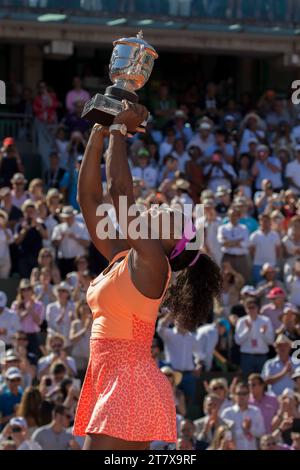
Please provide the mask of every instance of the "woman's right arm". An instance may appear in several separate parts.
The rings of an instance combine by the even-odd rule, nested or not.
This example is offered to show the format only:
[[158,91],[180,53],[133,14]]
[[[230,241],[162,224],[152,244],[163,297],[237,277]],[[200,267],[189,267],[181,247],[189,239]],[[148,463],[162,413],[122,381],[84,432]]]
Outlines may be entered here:
[[93,127],[84,155],[79,174],[77,198],[89,233],[93,243],[97,250],[110,261],[118,252],[125,250],[129,248],[125,240],[114,239],[114,240],[108,238],[102,239],[98,238],[96,231],[97,225],[101,219],[107,218],[107,215],[96,216],[97,207],[103,202],[103,194],[100,167],[100,159],[103,151],[104,139],[107,134],[107,130],[97,124]]

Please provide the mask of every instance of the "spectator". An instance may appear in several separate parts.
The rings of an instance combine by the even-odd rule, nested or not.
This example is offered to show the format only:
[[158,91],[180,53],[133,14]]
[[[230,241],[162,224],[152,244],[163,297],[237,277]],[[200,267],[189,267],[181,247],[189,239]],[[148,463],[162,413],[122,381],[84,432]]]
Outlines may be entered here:
[[201,369],[200,365],[195,366],[195,361],[198,351],[198,343],[195,334],[184,330],[177,325],[170,327],[172,316],[170,312],[166,311],[164,315],[158,322],[157,331],[164,343],[165,357],[167,364],[170,364],[173,369],[183,373],[183,378],[179,386],[179,387],[191,401],[194,401],[196,390],[196,376]]
[[32,386],[25,389],[20,403],[17,410],[17,416],[25,418],[27,425],[28,434],[30,437],[40,424],[40,409],[42,401],[41,395],[37,387]]
[[132,176],[144,180],[145,184],[147,188],[152,188],[156,187],[157,183],[158,176],[157,169],[150,165],[150,154],[147,149],[141,148],[138,152],[138,165],[132,168]]
[[24,203],[29,197],[29,195],[27,191],[25,191],[25,186],[27,183],[27,181],[22,173],[15,173],[12,178],[11,181],[12,189],[11,193],[12,197],[12,205],[20,209]]
[[44,308],[50,303],[55,301],[55,297],[52,284],[51,283],[51,271],[48,267],[44,267],[40,270],[38,282],[35,284],[34,288],[34,292],[37,300],[41,302],[43,304]]
[[30,182],[28,190],[29,199],[30,197],[31,201],[36,202],[44,199],[45,197],[44,191],[43,188],[43,180],[39,178],[35,178]]
[[74,263],[76,256],[85,254],[85,250],[89,244],[89,238],[85,226],[81,223],[76,221],[75,216],[78,212],[71,206],[64,206],[60,214],[62,222],[54,228],[52,236],[52,242],[58,249],[58,260],[61,274],[64,279],[67,273],[74,270]]
[[244,279],[242,275],[234,270],[231,265],[227,260],[222,263],[222,271],[223,283],[222,292],[219,299],[215,299],[214,313],[218,316],[228,318],[232,308],[234,305],[238,304],[240,292],[241,289],[244,284]]
[[37,264],[38,253],[42,247],[42,241],[48,237],[47,230],[44,224],[39,222],[37,217],[37,213],[34,202],[28,200],[22,205],[22,209],[24,220],[16,226],[16,232],[14,237],[14,241],[18,248],[18,264],[19,272],[22,277],[29,278],[32,270]]
[[292,376],[293,381],[294,379],[295,387],[295,391],[296,393],[300,393],[300,367],[297,367],[295,370],[293,375]]
[[72,114],[75,110],[75,105],[77,101],[85,102],[89,100],[90,99],[90,95],[87,91],[82,88],[82,83],[80,77],[77,76],[73,78],[73,89],[68,92],[66,96],[66,105],[67,111]]
[[32,285],[28,279],[22,279],[19,284],[17,297],[15,301],[13,302],[11,307],[14,312],[18,314],[21,324],[22,331],[26,334],[29,342],[28,347],[28,351],[36,355],[40,355],[38,335],[40,331],[40,327],[44,319],[44,311],[42,303],[37,301],[35,297]]
[[13,236],[11,230],[7,226],[8,220],[8,216],[5,211],[0,209],[0,279],[7,278],[9,275],[11,268],[11,260],[9,247],[13,240]]
[[245,197],[243,196],[239,196],[235,198],[233,202],[233,206],[237,208],[237,209],[240,213],[240,223],[244,225],[248,228],[249,234],[252,235],[258,228],[258,224],[256,219],[249,214],[249,212],[251,208],[251,204],[249,204],[249,200]]
[[266,179],[271,181],[272,186],[275,190],[281,189],[283,185],[282,181],[281,170],[282,170],[280,161],[276,157],[270,156],[270,152],[268,146],[264,145],[260,145],[257,150],[257,159],[252,168],[252,174],[255,179],[255,186],[257,190],[262,190],[262,181]]
[[11,437],[15,445],[17,450],[42,450],[39,444],[33,441],[30,437],[28,431],[28,426],[26,421],[22,416],[16,417],[11,418],[9,422],[3,430],[2,435],[0,435],[0,440]]
[[247,228],[243,225],[239,223],[240,215],[236,208],[231,208],[228,214],[229,218],[229,222],[219,227],[218,236],[218,240],[221,245],[223,256],[222,261],[228,261],[234,270],[242,275],[246,283],[247,283],[250,277],[249,271],[248,254],[249,233]]
[[259,214],[261,214],[264,212],[268,205],[269,201],[272,197],[274,193],[273,192],[273,188],[272,183],[271,181],[267,179],[263,179],[261,187],[261,190],[255,192],[254,197],[254,203],[256,207]]
[[293,267],[296,260],[300,254],[300,216],[296,215],[289,220],[288,231],[284,237],[282,241],[284,247],[285,253],[284,275],[286,280],[288,276],[292,273]]
[[195,147],[190,147],[189,152],[189,157],[186,161],[185,166],[185,171],[187,179],[190,184],[190,190],[191,196],[194,202],[197,202],[204,186],[204,178],[202,166],[198,158],[198,150],[195,150]]
[[53,419],[49,425],[39,427],[32,435],[32,440],[37,443],[41,446],[42,450],[70,450],[70,443],[73,439],[73,435],[66,430],[69,425],[70,420],[70,416],[67,408],[62,405],[56,405],[53,411]]
[[[272,289],[278,287],[284,292],[284,286],[283,282],[276,278],[280,269],[269,263],[265,262],[260,273],[262,280],[258,283],[256,288],[258,297],[260,298],[260,302],[262,306],[263,306],[269,303],[268,295]],[[274,328],[276,329],[276,326],[272,323]]]
[[7,297],[4,291],[0,291],[0,340],[4,341],[7,348],[12,344],[12,340],[13,336],[16,332],[21,330],[21,326],[18,315],[14,312],[6,307],[7,305]]
[[231,189],[234,182],[236,178],[236,174],[233,167],[228,163],[224,162],[222,152],[216,150],[211,157],[211,161],[204,168],[204,174],[208,184],[208,188],[215,192],[219,186],[221,186],[227,189]]
[[35,207],[37,211],[37,218],[38,222],[43,224],[46,228],[47,234],[47,238],[43,240],[43,246],[46,247],[52,248],[51,245],[51,239],[54,228],[58,223],[58,222],[49,212],[47,204],[45,200],[40,200],[35,203]]
[[92,321],[92,314],[86,300],[82,300],[77,304],[76,309],[76,318],[72,321],[70,329],[70,341],[72,345],[72,356],[74,357],[78,371],[79,371],[79,375],[83,376],[88,363],[89,355],[89,343]]
[[38,282],[40,277],[41,269],[45,268],[49,269],[51,274],[51,284],[59,284],[61,280],[61,277],[52,252],[50,248],[42,248],[38,255],[38,266],[32,270],[30,278],[32,285]]
[[216,211],[220,217],[222,217],[226,216],[231,204],[231,189],[227,188],[223,186],[218,186],[215,194],[216,202]]
[[290,274],[287,278],[288,297],[290,302],[294,304],[298,307],[300,307],[300,292],[299,287],[300,289],[300,258],[297,258],[295,262],[292,270],[292,274]]
[[54,188],[59,189],[61,186],[61,182],[66,171],[65,168],[61,167],[60,165],[60,161],[59,156],[57,152],[51,152],[49,157],[50,161],[50,169],[46,170],[44,178],[46,187],[49,191],[50,188]]
[[174,147],[176,148],[176,142],[181,141],[182,145],[183,149],[184,147],[184,143],[186,143],[190,141],[193,136],[193,132],[191,128],[190,124],[187,123],[187,117],[184,111],[180,109],[179,109],[175,111],[174,116],[174,126],[173,126],[176,133],[176,139]]
[[217,320],[211,324],[207,324],[198,328],[196,334],[196,339],[198,344],[198,348],[196,354],[200,364],[202,365],[202,370],[210,371],[213,363],[214,353],[220,338],[227,333],[226,324],[223,320]]
[[256,300],[252,298],[246,299],[244,304],[247,315],[241,318],[237,321],[235,333],[235,342],[240,345],[241,355],[241,366],[244,376],[246,377],[253,372],[260,373],[268,355],[269,347],[273,342],[274,338],[274,332],[271,321],[268,317],[259,314],[259,308]]
[[200,450],[205,450],[212,442],[220,426],[227,426],[227,423],[219,417],[219,412],[221,403],[221,399],[215,395],[206,395],[204,400],[204,404],[203,408],[205,416],[201,418],[194,421],[196,438],[201,444],[203,448]]
[[279,432],[280,436],[284,443],[290,445],[292,441],[291,438],[291,432],[294,430],[293,427],[295,420],[300,420],[299,403],[299,397],[296,396],[294,392],[289,389],[285,389],[279,397],[279,403],[280,405],[277,413],[274,417],[272,421],[272,428],[275,435]]
[[[74,112],[67,115],[65,119],[63,119],[62,123],[66,128],[71,135],[68,145],[67,149],[70,154],[70,150],[74,145],[79,146],[79,154],[84,153],[82,152],[83,140],[83,136],[88,130],[90,126],[89,122],[81,118],[84,107],[85,102],[81,101],[76,101],[74,104]],[[70,157],[64,160],[66,163],[70,164]]]
[[193,137],[189,142],[187,148],[189,149],[194,146],[199,147],[203,153],[207,156],[207,152],[215,143],[215,137],[213,133],[212,124],[210,120],[204,117],[201,121],[199,121],[196,127],[196,132]]
[[56,146],[56,151],[53,152],[49,155],[56,154],[58,157],[58,167],[62,169],[67,170],[67,169],[69,165],[69,154],[68,150],[69,146],[69,141],[67,137],[66,130],[65,126],[61,125],[57,129],[55,142]]
[[250,157],[248,153],[245,153],[240,156],[238,163],[237,176],[236,184],[237,183],[243,190],[246,198],[251,198],[252,194],[252,190],[253,178],[251,172],[251,161]]
[[237,450],[258,450],[257,439],[260,438],[265,432],[265,427],[263,417],[260,410],[256,407],[249,404],[249,390],[247,384],[240,383],[236,387],[234,394],[235,402],[233,406],[226,409],[222,412],[221,417],[224,420],[229,420],[233,422],[233,432],[235,437],[236,447]]
[[249,143],[253,138],[257,141],[262,144],[265,139],[265,133],[263,129],[263,122],[256,113],[248,113],[245,117],[241,124],[240,135],[241,133],[240,147],[239,149],[241,154],[249,152]]
[[280,316],[279,319],[282,323],[276,332],[277,335],[282,334],[288,338],[293,342],[294,341],[300,340],[300,315],[298,309],[295,305],[289,303],[284,306],[283,312]]
[[166,125],[173,115],[176,108],[176,103],[175,99],[171,97],[168,85],[162,82],[159,89],[157,98],[153,100],[152,104],[153,114],[156,120],[156,124],[159,129],[161,129]]
[[262,372],[262,377],[269,388],[276,396],[280,395],[286,388],[293,390],[294,384],[292,377],[295,367],[290,357],[290,353],[292,344],[290,340],[281,333],[276,339],[274,344],[277,355],[272,359],[270,359],[264,364]]
[[75,311],[75,307],[73,302],[71,299],[71,290],[67,282],[62,282],[57,286],[55,287],[54,291],[57,301],[49,304],[46,309],[46,317],[48,329],[48,334],[53,334],[53,332],[57,332],[63,335],[69,345],[69,340],[71,323],[74,317]]
[[57,98],[55,93],[49,89],[47,85],[43,80],[38,83],[38,93],[33,102],[33,107],[34,113],[38,120],[46,124],[52,124],[57,121],[57,117],[56,110],[58,106]]
[[0,186],[9,186],[11,179],[15,173],[19,172],[23,173],[23,167],[19,153],[16,146],[15,140],[11,137],[6,137],[3,141],[3,145],[0,151]]
[[272,433],[272,419],[276,414],[279,407],[278,401],[276,397],[266,393],[266,385],[260,374],[253,373],[249,375],[248,380],[248,384],[250,391],[250,395],[249,404],[253,405],[260,409],[262,415],[264,420],[265,428],[267,433]]
[[73,357],[67,355],[65,350],[66,344],[65,337],[59,333],[53,332],[51,336],[50,334],[47,339],[47,349],[48,355],[41,357],[38,362],[38,366],[37,371],[39,378],[49,374],[52,365],[59,363],[64,365],[68,374],[72,377],[72,376],[76,375],[77,370],[75,361]]
[[228,387],[227,379],[219,377],[221,378],[215,378],[210,381],[209,384],[206,381],[204,384],[207,391],[209,395],[217,396],[220,400],[220,404],[218,412],[219,416],[221,414],[223,410],[224,410],[233,404],[231,400],[228,397],[229,392]]
[[232,431],[229,430],[227,426],[219,426],[216,432],[213,440],[210,447],[209,446],[208,450],[223,450],[221,451],[230,450],[236,450],[236,445],[234,440],[233,437]]
[[177,415],[179,415],[183,417],[186,415],[186,406],[184,393],[179,389],[177,388],[180,383],[182,380],[182,373],[173,370],[171,367],[167,366],[163,366],[160,370],[169,380],[172,386],[176,408]]
[[221,218],[219,218],[215,209],[215,204],[213,199],[205,199],[203,202],[204,206],[205,216],[205,222],[204,226],[205,234],[204,240],[205,246],[205,250],[215,261],[219,265],[221,264],[222,254],[221,247],[218,241],[217,237],[219,228],[221,224]]
[[8,423],[8,422],[15,414],[15,408],[18,403],[20,403],[22,397],[23,391],[20,385],[22,377],[21,371],[16,367],[10,367],[5,371],[6,386],[0,392],[0,411],[1,415],[0,420],[0,427]]
[[278,264],[281,254],[281,241],[277,232],[271,230],[271,226],[270,217],[266,214],[259,215],[260,228],[250,235],[249,247],[250,255],[253,259],[253,279],[255,286],[262,280],[261,271],[265,262],[275,266]]
[[295,148],[296,158],[296,159],[288,163],[285,170],[285,176],[287,181],[288,187],[294,191],[296,195],[300,195],[300,146],[298,143]]

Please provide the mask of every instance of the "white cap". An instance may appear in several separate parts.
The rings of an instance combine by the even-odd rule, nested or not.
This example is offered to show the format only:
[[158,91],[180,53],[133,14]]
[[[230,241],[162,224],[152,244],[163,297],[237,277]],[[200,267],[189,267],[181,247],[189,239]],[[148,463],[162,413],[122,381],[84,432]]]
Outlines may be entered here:
[[22,375],[20,369],[16,367],[11,367],[9,368],[8,368],[5,374],[5,376],[8,380],[12,380],[16,378],[22,378]]
[[27,429],[28,427],[27,423],[25,419],[26,418],[20,417],[14,417],[10,419],[9,423],[11,427],[17,426],[23,428],[23,429]]
[[5,308],[7,304],[7,295],[4,293],[6,292],[0,291],[0,308]]

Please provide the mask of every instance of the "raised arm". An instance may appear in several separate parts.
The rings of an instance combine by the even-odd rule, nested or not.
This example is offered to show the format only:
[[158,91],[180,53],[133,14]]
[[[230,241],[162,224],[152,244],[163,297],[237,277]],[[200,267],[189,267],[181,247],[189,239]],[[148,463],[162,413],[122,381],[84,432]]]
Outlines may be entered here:
[[[136,234],[131,233],[132,223],[138,215],[129,215],[127,210],[120,215],[119,211],[120,207],[120,197],[125,195],[125,200],[128,208],[135,204],[132,177],[127,158],[126,139],[119,130],[113,130],[111,133],[109,146],[106,161],[106,169],[108,188],[111,197],[115,208],[122,233],[125,234],[128,244],[133,250],[131,258],[131,276],[134,283],[138,290],[148,297],[155,298],[159,298],[162,293],[167,277],[168,265],[161,241],[147,237],[136,236]],[[125,124],[130,132],[137,127],[148,117],[148,112],[146,108],[140,105],[130,105],[126,102],[126,109],[117,116],[114,120],[114,124]],[[144,218],[139,217],[140,227],[136,230],[147,230],[146,234],[148,235],[147,224],[150,218],[148,213]]]
[[93,128],[87,144],[79,174],[77,198],[89,233],[94,245],[109,261],[120,251],[128,249],[127,240],[105,238],[101,239],[97,236],[96,227],[100,220],[107,216],[107,214],[99,216],[96,215],[98,206],[103,202],[103,195],[100,166],[100,162],[103,149],[104,139],[108,134],[108,130],[97,124]]

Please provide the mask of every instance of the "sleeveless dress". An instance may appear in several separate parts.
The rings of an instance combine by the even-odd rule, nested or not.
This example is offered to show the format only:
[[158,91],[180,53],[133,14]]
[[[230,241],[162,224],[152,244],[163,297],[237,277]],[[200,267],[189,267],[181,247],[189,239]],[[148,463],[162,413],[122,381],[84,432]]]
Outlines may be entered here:
[[[161,372],[151,355],[151,347],[159,305],[169,284],[171,269],[169,265],[168,281],[160,299],[151,299],[140,293],[131,281],[128,265],[129,250],[117,254],[106,269],[92,281],[87,292],[87,301],[93,313],[93,321],[90,345],[90,357],[76,412],[73,434],[83,436],[87,434],[104,434],[128,441],[147,441],[160,440],[168,442],[176,442],[176,411],[172,387],[166,376]],[[114,265],[119,258],[123,259]]]

